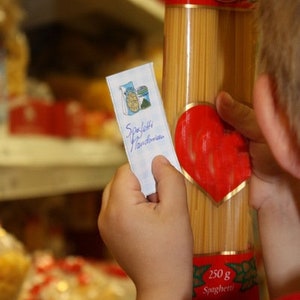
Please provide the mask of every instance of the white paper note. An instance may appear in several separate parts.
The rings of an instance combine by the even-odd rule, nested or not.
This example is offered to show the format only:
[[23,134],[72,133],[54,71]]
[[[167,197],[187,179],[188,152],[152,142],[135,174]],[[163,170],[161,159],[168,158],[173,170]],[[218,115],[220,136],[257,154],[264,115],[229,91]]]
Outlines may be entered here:
[[151,170],[151,166],[153,158],[158,155],[164,155],[174,167],[181,171],[181,169],[173,145],[160,94],[154,74],[152,62],[107,77],[106,79],[109,87],[119,127],[122,135],[127,156],[132,170],[139,180],[141,185],[142,191],[146,196],[150,195],[156,191],[155,182]]

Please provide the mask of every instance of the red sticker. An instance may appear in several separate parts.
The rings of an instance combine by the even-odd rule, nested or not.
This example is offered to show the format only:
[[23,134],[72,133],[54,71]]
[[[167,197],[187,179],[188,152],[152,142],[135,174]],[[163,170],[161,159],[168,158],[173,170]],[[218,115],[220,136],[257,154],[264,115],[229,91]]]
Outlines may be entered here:
[[253,8],[254,4],[257,0],[165,0],[166,5],[199,5],[203,6],[224,7],[235,8],[244,9],[248,9]]
[[194,257],[193,286],[193,299],[205,299],[212,300],[216,299],[229,300],[259,300],[259,290],[257,282],[257,273],[254,255],[252,251],[247,253],[228,255],[200,255]]
[[251,176],[251,171],[247,145],[245,139],[220,119],[215,109],[210,105],[206,104],[195,105],[186,110],[179,118],[175,131],[175,149],[180,163],[186,176],[191,182],[195,183],[210,196],[217,203],[230,198],[240,190],[245,182]]

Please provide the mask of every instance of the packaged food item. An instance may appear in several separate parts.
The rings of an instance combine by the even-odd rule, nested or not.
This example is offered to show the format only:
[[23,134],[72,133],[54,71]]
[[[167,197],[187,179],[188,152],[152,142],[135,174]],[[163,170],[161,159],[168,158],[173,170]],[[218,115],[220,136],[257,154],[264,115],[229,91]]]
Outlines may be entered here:
[[223,90],[228,92],[236,99],[242,101],[251,101],[253,88],[255,63],[255,37],[253,1],[249,0],[234,1],[216,0],[166,0],[163,85],[163,98],[169,125],[173,131],[175,149],[186,179],[189,207],[194,236],[194,299],[245,299],[253,300],[258,298],[258,290],[251,218],[248,203],[248,186],[247,181],[251,174],[247,145],[243,137],[220,119],[214,106],[216,95]]
[[17,96],[24,95],[26,90],[27,66],[29,59],[29,52],[27,39],[24,33],[22,32],[20,24],[23,18],[23,12],[17,0],[0,0],[0,11],[1,15],[0,26],[0,33],[3,44],[3,48],[5,52],[5,57],[7,80],[7,94],[10,96]]
[[23,245],[11,235],[5,231],[1,226],[0,229],[0,300],[13,300],[17,299],[20,290],[30,265],[30,259],[29,255],[25,251]]
[[9,118],[9,101],[10,97],[17,97],[25,94],[26,87],[27,67],[29,54],[27,40],[25,34],[20,29],[20,23],[22,19],[23,13],[17,0],[0,0],[0,133],[6,133],[7,129],[6,129]]
[[24,98],[19,97],[19,98],[14,100],[10,108],[9,115],[9,132],[12,134],[21,134],[26,135],[37,134],[48,135],[52,134],[53,128],[53,123],[52,104],[42,99],[30,99],[26,97]]
[[51,254],[44,252],[34,254],[33,264],[18,300],[134,300],[136,295],[134,285],[130,279],[126,275],[117,265],[92,261],[76,256],[70,256],[60,259],[55,259]]
[[29,59],[29,48],[27,39],[24,33],[20,31],[16,31],[8,36],[5,41],[5,47],[7,52],[6,59],[7,81],[7,92],[9,97],[15,97],[22,96],[26,94],[27,71],[27,67]]
[[53,117],[52,122],[53,132],[54,136],[69,138],[70,137],[84,137],[84,129],[85,111],[82,106],[78,101],[67,100],[65,101],[57,101],[53,103],[52,107]]

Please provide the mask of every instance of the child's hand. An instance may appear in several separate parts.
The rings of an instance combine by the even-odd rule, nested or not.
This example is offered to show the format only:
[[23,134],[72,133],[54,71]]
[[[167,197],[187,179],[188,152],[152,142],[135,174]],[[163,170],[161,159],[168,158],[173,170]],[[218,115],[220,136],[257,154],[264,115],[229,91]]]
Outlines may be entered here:
[[193,242],[186,197],[186,191],[183,177],[164,157],[160,156],[153,159],[152,169],[157,185],[157,193],[147,198],[141,193],[140,184],[128,165],[121,167],[106,188],[103,195],[102,206],[98,222],[100,232],[104,241],[112,252],[115,258],[133,280],[137,287],[138,299],[191,299],[192,287],[192,272]]
[[[267,274],[269,287],[270,297],[275,298],[288,293],[299,291],[300,273],[300,181],[279,166],[273,156],[270,149],[264,140],[261,132],[257,124],[253,109],[234,100],[227,93],[220,93],[217,99],[217,109],[221,117],[249,139],[249,150],[252,167],[252,175],[250,183],[250,204],[258,210],[258,219],[265,266]],[[288,144],[278,140],[279,143],[288,148]]]
[[252,168],[251,189],[256,191],[251,194],[250,203],[254,208],[258,209],[261,207],[263,199],[265,199],[265,194],[269,188],[279,180],[285,172],[280,168],[273,156],[265,140],[257,123],[254,111],[250,106],[241,103],[235,100],[228,94],[222,91],[218,96],[216,102],[217,111],[222,119],[233,126],[235,129],[248,139],[249,143],[249,152]]

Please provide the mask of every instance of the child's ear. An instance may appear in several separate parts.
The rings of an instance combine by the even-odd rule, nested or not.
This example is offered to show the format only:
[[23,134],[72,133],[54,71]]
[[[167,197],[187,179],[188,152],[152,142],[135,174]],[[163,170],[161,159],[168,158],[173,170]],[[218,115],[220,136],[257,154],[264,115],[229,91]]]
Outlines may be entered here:
[[264,74],[259,76],[255,84],[254,91],[254,107],[258,123],[266,140],[269,145],[274,156],[277,161],[282,168],[294,176],[300,179],[300,148],[296,141],[295,135],[293,134],[289,125],[288,118],[283,109],[278,104],[276,100],[275,86],[274,83],[268,75]]

